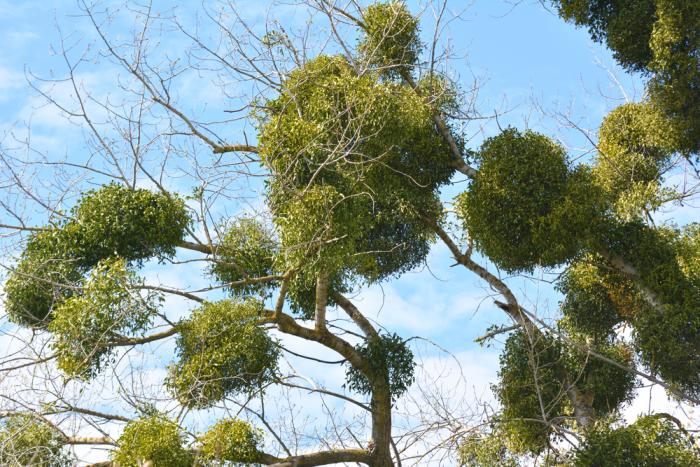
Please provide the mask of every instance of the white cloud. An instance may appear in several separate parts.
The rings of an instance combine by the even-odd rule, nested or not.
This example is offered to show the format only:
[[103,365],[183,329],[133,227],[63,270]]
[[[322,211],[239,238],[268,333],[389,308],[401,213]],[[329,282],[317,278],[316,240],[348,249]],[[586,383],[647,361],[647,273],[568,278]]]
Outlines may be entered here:
[[26,85],[23,74],[16,70],[6,67],[0,67],[0,103],[9,99],[17,90],[22,88]]

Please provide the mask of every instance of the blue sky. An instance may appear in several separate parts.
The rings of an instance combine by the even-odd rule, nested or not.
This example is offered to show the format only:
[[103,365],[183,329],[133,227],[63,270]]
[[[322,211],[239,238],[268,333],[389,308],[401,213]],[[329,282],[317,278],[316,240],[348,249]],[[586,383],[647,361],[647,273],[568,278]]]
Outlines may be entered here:
[[[475,0],[468,2],[454,0],[449,4],[453,12],[465,10],[446,35],[456,57],[450,64],[451,76],[468,89],[475,80],[479,83],[478,108],[482,115],[501,114],[497,121],[471,121],[467,128],[475,149],[483,138],[496,134],[499,126],[530,127],[560,140],[575,158],[587,153],[591,146],[579,131],[567,127],[566,119],[594,132],[606,112],[628,99],[640,99],[643,87],[638,77],[629,76],[614,63],[608,50],[590,40],[587,32],[565,23],[535,1],[525,1],[516,7],[502,0]],[[24,151],[20,142],[28,138],[47,159],[81,163],[89,159],[92,148],[84,143],[85,129],[77,120],[71,120],[47,105],[27,83],[27,78],[46,91],[51,85],[33,80],[29,74],[42,77],[65,76],[65,64],[58,52],[62,36],[72,58],[78,57],[95,38],[94,30],[72,0],[17,1],[0,0],[0,43],[4,44],[0,59],[0,146],[20,158],[32,158],[38,155]],[[487,398],[487,385],[495,379],[498,346],[483,349],[473,342],[489,325],[507,322],[489,297],[489,292],[476,276],[460,268],[454,268],[446,249],[437,246],[431,254],[429,267],[409,274],[394,282],[364,290],[357,298],[358,306],[390,330],[407,337],[419,335],[432,340],[456,356],[465,374],[465,392],[475,391]],[[224,111],[233,99],[222,99],[211,86],[191,74],[177,81],[176,91],[184,109],[211,120],[226,118]],[[558,298],[545,283],[519,278],[509,282],[526,307],[545,317],[555,316]],[[92,59],[80,65],[80,80],[90,90],[100,99],[110,95],[117,83],[118,69],[103,58]],[[184,274],[153,266],[148,272],[149,278],[176,286],[195,287],[209,283],[193,269]],[[42,168],[26,177],[40,186],[39,192],[47,192],[63,183],[60,176],[55,178]],[[177,54],[188,40],[170,31],[157,50],[161,55]],[[294,363],[331,387],[342,385],[342,371],[323,374],[305,362]],[[263,1],[241,0],[236,2],[254,21],[262,21],[266,12]],[[199,3],[173,10],[186,23],[196,25],[195,11],[201,10]],[[239,123],[219,127],[223,134],[233,139],[251,127]],[[418,349],[432,365],[445,354],[428,344]],[[129,25],[129,14],[122,14],[111,32],[122,35]],[[168,305],[175,315],[187,314],[186,304],[178,299]],[[61,84],[53,85],[53,95],[69,99],[72,91]],[[302,22],[304,16],[292,10],[279,10],[283,16]],[[29,207],[26,213],[40,224],[42,210]],[[230,209],[235,212],[260,202],[250,199]],[[172,348],[166,345],[157,351],[166,362]],[[460,191],[464,184],[445,189],[446,198]],[[170,10],[174,3],[156,2],[156,6]],[[180,180],[167,180],[171,187],[183,186]],[[421,10],[416,2],[410,2],[415,12]],[[6,216],[0,222],[15,223]],[[9,204],[17,200],[8,195]],[[655,398],[662,404],[664,395]]]

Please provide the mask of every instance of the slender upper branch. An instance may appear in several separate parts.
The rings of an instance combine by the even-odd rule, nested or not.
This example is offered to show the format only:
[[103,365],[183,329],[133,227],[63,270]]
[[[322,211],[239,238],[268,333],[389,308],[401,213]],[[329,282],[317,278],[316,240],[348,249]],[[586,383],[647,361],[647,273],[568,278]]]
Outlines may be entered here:
[[341,294],[335,291],[331,291],[330,296],[348,315],[362,331],[367,337],[374,338],[379,338],[378,334],[376,330],[369,321],[352,302]]

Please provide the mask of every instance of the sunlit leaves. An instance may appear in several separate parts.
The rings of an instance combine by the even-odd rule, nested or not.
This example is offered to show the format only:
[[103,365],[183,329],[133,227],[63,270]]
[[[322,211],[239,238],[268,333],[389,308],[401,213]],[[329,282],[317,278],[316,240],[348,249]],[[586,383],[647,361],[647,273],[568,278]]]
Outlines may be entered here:
[[143,331],[149,324],[159,303],[158,295],[141,295],[138,288],[139,280],[133,272],[127,269],[125,260],[117,258],[100,261],[91,272],[80,291],[60,304],[54,311],[54,318],[47,328],[53,335],[52,346],[56,352],[59,368],[68,375],[88,379],[101,371],[110,360],[112,353],[112,345],[125,337]]
[[279,349],[275,342],[261,326],[263,308],[259,301],[248,299],[246,301],[226,300],[204,304],[193,312],[191,318],[178,325],[180,331],[177,341],[177,362],[171,366],[167,383],[178,399],[185,406],[197,408],[208,407],[220,401],[228,395],[242,392],[247,393],[260,390],[273,379],[276,371]]
[[577,467],[591,467],[603,465],[611,465],[623,467],[654,466],[682,467],[700,464],[700,459],[694,450],[693,442],[687,434],[682,432],[672,421],[660,416],[642,416],[634,423],[625,427],[614,428],[603,419],[596,428],[590,432],[581,446],[576,450],[573,464]]
[[[385,334],[376,339],[367,341],[357,347],[358,351],[368,362],[373,377],[377,377],[384,381],[390,392],[392,400],[398,399],[413,383],[415,379],[414,373],[415,365],[412,352],[403,339],[395,334]],[[370,380],[355,367],[349,366],[346,372],[346,384],[348,388],[363,394],[370,394],[374,389]]]
[[485,141],[479,153],[480,167],[468,191],[457,199],[457,213],[464,221],[466,229],[478,248],[500,267],[508,271],[530,271],[536,266],[554,266],[573,258],[585,240],[587,231],[595,221],[597,194],[591,185],[589,173],[585,168],[569,169],[564,149],[545,136],[529,131],[522,132],[511,128]]
[[0,421],[0,464],[7,467],[21,467],[25,466],[44,467],[67,467],[74,464],[64,450],[65,440],[58,430],[45,421],[31,416],[19,415],[12,415]]
[[118,447],[113,453],[113,459],[120,467],[139,467],[149,460],[154,466],[189,467],[193,465],[194,455],[184,447],[185,434],[178,424],[160,415],[155,415],[134,420],[127,424],[117,442]]
[[377,67],[381,72],[393,77],[400,76],[404,73],[410,73],[415,65],[422,47],[419,37],[418,19],[412,15],[403,1],[395,0],[373,3],[363,11],[363,23],[362,36],[358,48],[359,52],[367,58],[368,62]]
[[190,220],[183,201],[174,195],[152,192],[145,189],[131,189],[113,183],[84,194],[73,212],[74,220],[78,230],[75,234],[77,253],[85,264],[94,265],[98,260],[112,256],[119,256],[131,261],[139,261],[154,257],[162,259],[173,255],[175,246],[179,244],[183,237]]
[[181,241],[190,220],[183,201],[175,196],[156,193],[143,189],[132,189],[115,184],[108,184],[99,189],[85,192],[72,212],[72,218],[58,226],[34,234],[30,237],[17,265],[6,282],[6,305],[10,318],[16,323],[33,327],[45,327],[51,319],[51,313],[54,307],[73,294],[87,271],[97,265],[99,261],[116,256],[138,263],[152,257],[163,259],[174,254],[174,249]]
[[226,228],[217,248],[215,261],[210,272],[220,281],[226,285],[231,292],[239,294],[264,294],[271,284],[245,283],[246,280],[267,276],[273,274],[273,265],[277,249],[277,244],[271,232],[259,221],[253,218],[243,217],[232,221]]
[[460,443],[458,452],[461,465],[471,467],[489,467],[493,466],[506,467],[517,467],[521,465],[518,460],[518,456],[512,454],[508,449],[502,434],[497,431],[492,433],[475,433],[465,436]]
[[653,75],[648,87],[651,99],[671,117],[681,134],[681,140],[677,150],[684,152],[692,152],[697,154],[700,149],[700,3],[686,0],[656,0],[656,16],[657,20],[654,24],[650,45],[654,56],[649,68]]
[[221,463],[228,462],[246,464],[254,463],[259,457],[258,445],[262,442],[262,434],[260,430],[255,429],[245,421],[233,419],[223,419],[218,422],[204,434],[198,438],[201,445],[201,452],[204,459]]
[[675,126],[658,108],[648,102],[621,105],[606,116],[599,130],[599,155],[594,167],[595,180],[611,198],[619,215],[624,219],[638,218],[643,209],[652,210],[661,204],[662,196],[661,186],[662,176],[672,165],[672,156],[679,145],[680,136]]

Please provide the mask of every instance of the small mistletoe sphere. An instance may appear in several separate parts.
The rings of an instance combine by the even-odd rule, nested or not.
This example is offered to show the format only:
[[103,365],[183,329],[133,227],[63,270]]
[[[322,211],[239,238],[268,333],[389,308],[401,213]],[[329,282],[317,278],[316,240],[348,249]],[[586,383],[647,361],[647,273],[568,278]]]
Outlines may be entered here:
[[[356,346],[357,351],[367,360],[374,377],[381,379],[388,387],[392,401],[396,401],[413,383],[415,379],[415,363],[412,352],[404,340],[396,334],[382,334],[378,339],[367,341],[360,345]],[[346,373],[346,383],[349,388],[363,394],[370,394],[374,389],[371,381],[355,367],[348,366]]]
[[133,271],[128,269],[126,261],[121,258],[109,258],[98,263],[85,280],[78,293],[68,298],[56,307],[53,313],[53,318],[47,328],[53,337],[51,345],[55,352],[58,366],[66,375],[86,380],[95,376],[114,360],[112,343],[127,336],[143,332],[148,326],[160,301],[157,294],[139,294],[137,289],[141,282]]
[[182,240],[190,220],[183,200],[173,195],[153,192],[145,189],[133,189],[114,183],[86,192],[73,211],[74,223],[77,227],[75,249],[85,265],[91,266],[101,259],[116,255],[131,261],[140,261],[154,257],[161,259],[172,256],[175,248]]
[[271,283],[245,283],[246,279],[260,278],[274,273],[274,260],[277,253],[277,243],[271,231],[260,221],[254,218],[242,217],[233,221],[226,226],[217,248],[215,260],[210,272],[235,295],[249,295],[258,294],[265,295],[271,287]]
[[152,462],[154,466],[189,467],[193,465],[193,455],[184,446],[185,434],[176,423],[160,415],[153,415],[131,421],[127,424],[117,442],[118,447],[113,453],[113,459],[120,467],[137,467],[143,465],[147,461]]
[[469,190],[457,198],[457,211],[476,246],[498,266],[509,272],[530,271],[536,266],[551,267],[571,259],[579,250],[597,216],[599,197],[591,182],[590,172],[583,167],[569,170],[564,149],[546,136],[530,131],[523,132],[510,128],[484,142],[479,153],[480,165],[478,173],[473,179]]
[[178,324],[180,331],[177,341],[178,361],[171,366],[167,384],[182,404],[192,408],[207,408],[218,402],[231,393],[244,393],[258,390],[275,377],[279,352],[278,345],[261,326],[263,303],[253,299],[241,300],[224,300],[217,302],[209,302],[193,312],[190,319]]
[[680,136],[672,121],[658,108],[650,102],[627,103],[615,109],[605,117],[599,131],[598,155],[593,170],[596,182],[615,205],[615,211],[623,218],[639,217],[643,209],[653,209],[659,206],[663,199],[662,176],[672,165],[672,156],[678,149]]
[[363,19],[364,27],[362,31],[363,36],[360,41],[358,49],[367,60],[389,76],[396,77],[406,72],[410,72],[417,62],[422,47],[419,36],[418,19],[412,15],[403,1],[392,0],[386,3],[382,2],[373,3],[363,13]]
[[245,464],[255,463],[259,457],[258,447],[262,440],[262,434],[260,430],[255,429],[245,421],[233,419],[223,419],[218,422],[204,434],[198,438],[201,446],[201,451],[203,458],[216,462],[227,462]]
[[604,342],[592,343],[583,335],[574,335],[570,338],[582,341],[581,348],[571,347],[566,350],[564,363],[569,375],[577,375],[576,387],[582,397],[587,397],[597,417],[601,417],[616,412],[623,403],[629,402],[634,398],[636,386],[635,376],[632,372],[609,363],[598,358],[582,348],[590,347],[596,353],[616,362],[626,368],[634,368],[633,353],[632,349],[625,344]]
[[509,335],[500,359],[499,381],[495,388],[495,393],[502,407],[498,425],[506,440],[509,448],[512,452],[538,454],[546,448],[552,431],[551,426],[542,421],[542,407],[551,418],[564,414],[564,399],[562,395],[565,388],[559,376],[564,360],[562,345],[552,335],[538,334],[530,335],[521,329]]

